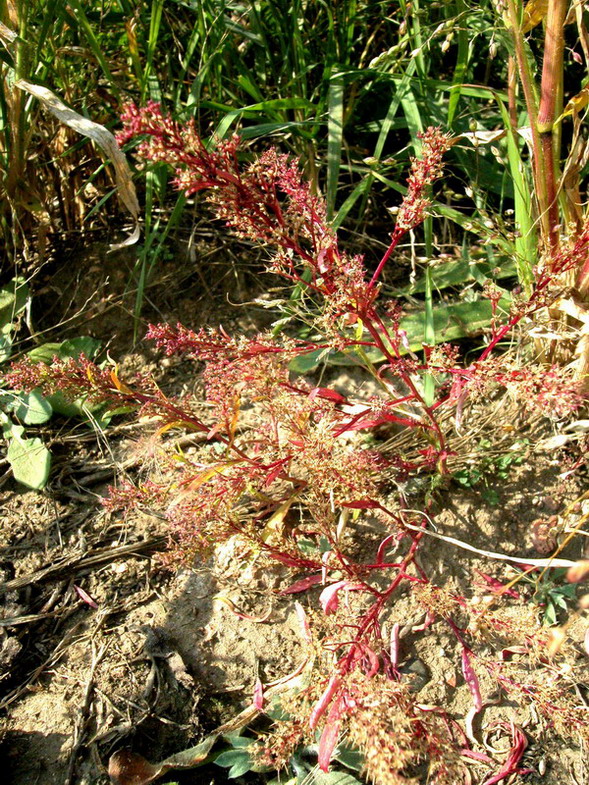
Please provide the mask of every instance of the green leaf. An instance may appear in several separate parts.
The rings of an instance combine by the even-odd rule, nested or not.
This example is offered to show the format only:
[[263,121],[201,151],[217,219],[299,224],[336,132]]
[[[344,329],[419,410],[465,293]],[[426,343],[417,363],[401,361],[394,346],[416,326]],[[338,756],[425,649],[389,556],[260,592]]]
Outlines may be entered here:
[[60,343],[51,342],[49,343],[45,343],[38,346],[27,352],[27,357],[34,362],[43,362],[46,364],[51,364],[55,356],[59,356],[59,351],[62,344]]
[[11,335],[11,329],[12,325],[8,324],[0,328],[0,363],[4,362],[10,358],[13,343]]
[[214,733],[207,737],[200,743],[192,747],[177,753],[165,759],[161,765],[167,770],[175,768],[184,768],[197,767],[206,761],[211,750],[218,738],[218,734]]
[[0,327],[10,324],[18,314],[24,310],[30,293],[28,285],[23,277],[17,276],[6,285],[0,288]]
[[64,417],[80,417],[88,420],[88,414],[94,414],[95,418],[97,413],[104,408],[104,404],[100,403],[99,404],[89,405],[84,398],[79,398],[73,401],[68,401],[60,391],[59,391],[47,397],[47,400],[50,404],[54,412]]
[[[447,342],[466,337],[472,337],[490,325],[492,317],[492,305],[490,300],[485,299],[472,302],[463,302],[434,308],[433,315],[433,321],[435,332],[435,343]],[[417,313],[406,317],[400,321],[401,328],[406,330],[410,347],[413,352],[421,349],[425,317],[424,313]],[[500,300],[498,307],[498,315],[507,313],[511,303],[509,298],[505,297]]]
[[24,432],[24,427],[15,425],[7,414],[0,409],[0,426],[2,430],[2,433],[5,439],[9,439],[11,437],[13,429],[20,428],[21,432]]
[[549,601],[546,605],[543,616],[543,622],[549,626],[553,626],[557,624],[557,615],[555,606]]
[[364,756],[358,749],[342,743],[337,746],[333,756],[336,761],[346,766],[348,768],[360,772],[364,765]]
[[[493,313],[490,300],[482,299],[471,302],[461,302],[448,305],[438,306],[433,309],[433,332],[435,345],[477,335],[490,325]],[[345,352],[328,351],[321,349],[294,358],[289,365],[289,369],[295,373],[304,374],[312,372],[323,362],[329,365],[344,366],[365,364],[361,356],[352,350]],[[416,352],[422,350],[426,316],[424,312],[418,312],[400,319],[400,328],[406,331],[410,350]],[[382,362],[385,358],[377,348],[364,348],[363,352],[372,363]],[[512,301],[506,294],[499,302],[497,312],[498,318],[508,313]],[[398,347],[402,355],[407,352],[407,348]]]
[[327,160],[326,203],[328,222],[332,219],[334,214],[341,161],[341,157],[343,141],[344,109],[344,90],[343,81],[339,78],[335,78],[329,83],[328,98],[328,137]]
[[61,359],[66,359],[70,357],[76,359],[83,353],[88,359],[92,359],[99,351],[101,344],[100,340],[87,336],[80,336],[73,339],[63,341],[59,347],[58,354]]
[[50,418],[53,412],[52,406],[46,398],[36,389],[29,393],[23,393],[17,394],[9,407],[16,417],[20,421],[27,425],[32,425],[44,423]]
[[288,780],[285,780],[281,778],[277,778],[270,781],[267,785],[297,785],[297,779],[298,778],[294,777]]
[[247,749],[232,749],[221,753],[215,760],[215,764],[229,769],[227,776],[231,779],[243,775],[252,769],[252,761]]
[[39,438],[27,439],[22,436],[23,429],[15,426],[12,430],[12,438],[9,444],[6,457],[12,469],[14,478],[18,482],[32,489],[41,489],[46,485],[49,475],[51,463],[51,454]]
[[[493,265],[483,260],[477,263],[468,261],[450,261],[430,268],[433,288],[438,291],[451,287],[461,287],[475,280],[482,280],[492,277],[497,279],[513,277],[517,274],[516,266],[512,259],[502,259],[497,275],[493,273]],[[410,285],[394,291],[395,296],[406,294],[420,293],[426,291],[426,276],[423,275]]]
[[59,343],[49,342],[36,347],[29,351],[26,355],[34,362],[43,362],[50,365],[56,355],[61,360],[71,358],[77,359],[83,353],[88,359],[92,359],[97,354],[102,342],[88,336],[81,336]]
[[316,771],[311,772],[309,775],[308,785],[361,785],[361,781],[352,775],[348,773],[332,771],[328,772]]

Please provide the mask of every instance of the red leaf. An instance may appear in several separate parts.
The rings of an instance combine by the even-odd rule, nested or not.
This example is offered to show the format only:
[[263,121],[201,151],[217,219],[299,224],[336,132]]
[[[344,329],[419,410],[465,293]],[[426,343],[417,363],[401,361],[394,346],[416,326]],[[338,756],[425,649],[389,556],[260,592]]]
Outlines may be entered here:
[[322,578],[321,574],[310,576],[295,582],[285,589],[281,590],[279,594],[283,595],[292,594],[301,592],[321,582]]
[[318,766],[324,773],[328,771],[333,752],[338,739],[345,700],[343,694],[333,704],[326,719],[326,723],[319,742],[318,755]]
[[488,586],[493,593],[512,597],[518,600],[520,596],[518,592],[507,587],[499,581],[491,576],[479,570],[475,570],[484,580],[488,585]]
[[309,726],[313,731],[316,727],[319,720],[325,711],[335,693],[339,687],[341,682],[341,678],[339,674],[333,674],[330,678],[325,690],[312,710],[309,721]]
[[379,503],[368,499],[363,499],[365,500],[361,500],[350,502],[346,502],[341,504],[342,507],[353,509],[372,509],[381,507]]
[[347,399],[342,395],[333,390],[328,388],[316,387],[311,390],[308,397],[313,400],[317,397],[330,400],[341,404],[345,403]]
[[354,584],[346,580],[342,580],[328,586],[322,591],[319,599],[324,612],[327,615],[336,611],[339,604],[339,599],[338,595],[339,591],[343,589],[347,591],[360,590],[365,587],[361,584]]
[[522,774],[529,773],[529,769],[523,770],[519,768],[519,763],[527,746],[527,739],[524,733],[516,726],[512,723],[498,723],[503,727],[509,727],[512,737],[513,743],[506,760],[500,770],[494,775],[485,781],[482,785],[494,785],[499,782],[516,773]]
[[260,711],[264,710],[263,709],[264,703],[264,693],[263,686],[259,678],[257,678],[255,683],[253,695],[253,706]]
[[264,481],[264,486],[269,486],[280,474],[284,468],[285,464],[289,461],[289,458],[285,458],[271,465],[272,466],[271,470],[266,477]]
[[469,651],[463,646],[462,655],[462,671],[466,682],[473,697],[475,710],[478,712],[481,711],[483,704],[478,679],[470,661]]
[[74,584],[73,587],[76,592],[82,601],[84,602],[94,609],[98,609],[98,605],[94,599],[84,590],[80,587]]

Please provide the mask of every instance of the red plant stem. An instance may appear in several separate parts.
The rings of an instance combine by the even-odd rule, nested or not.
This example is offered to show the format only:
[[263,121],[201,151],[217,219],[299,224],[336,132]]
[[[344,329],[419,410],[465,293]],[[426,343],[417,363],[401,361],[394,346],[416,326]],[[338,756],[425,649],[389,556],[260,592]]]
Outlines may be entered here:
[[[400,376],[403,382],[411,390],[415,401],[419,402],[428,419],[430,420],[431,427],[435,432],[438,441],[439,457],[439,466],[441,474],[447,474],[447,468],[446,458],[444,454],[446,449],[446,441],[443,433],[431,407],[427,405],[408,374],[400,372]],[[389,361],[393,361],[399,358],[399,354],[393,355],[386,346],[379,333],[375,325],[378,324],[387,336],[392,347],[394,345],[384,325],[372,307],[363,317],[367,320],[363,322],[380,350]],[[427,424],[423,423],[420,425],[424,426]]]
[[[362,647],[362,640],[372,625],[376,623],[383,607],[393,593],[404,579],[407,568],[414,559],[417,548],[424,533],[415,533],[411,532],[412,542],[408,553],[401,563],[398,573],[385,591],[381,593],[377,599],[363,618],[358,628],[358,633],[354,641],[351,642],[349,651],[338,664],[338,669],[341,674],[345,674],[351,666],[355,658],[357,649]],[[380,505],[380,508],[385,512],[391,514],[384,506]]]
[[375,286],[386,263],[394,251],[405,232],[397,229],[395,229],[392,235],[392,239],[390,244],[378,265],[368,285],[368,289],[371,289]]
[[557,195],[557,179],[560,135],[555,129],[554,124],[562,106],[563,82],[564,24],[569,5],[568,0],[549,0],[546,18],[546,27],[541,88],[541,96],[537,121],[538,130],[542,144],[547,203],[546,207],[549,231],[549,245],[553,255],[557,252],[559,243],[559,217]]

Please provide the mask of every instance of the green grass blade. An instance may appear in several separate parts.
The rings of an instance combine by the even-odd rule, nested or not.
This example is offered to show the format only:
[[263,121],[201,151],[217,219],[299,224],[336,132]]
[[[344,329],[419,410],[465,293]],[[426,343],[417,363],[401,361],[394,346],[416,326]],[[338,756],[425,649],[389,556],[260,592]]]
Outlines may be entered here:
[[512,129],[507,110],[502,101],[498,101],[507,135],[507,148],[509,171],[513,182],[515,210],[515,222],[517,235],[515,241],[515,255],[519,281],[527,297],[531,294],[534,278],[533,270],[536,263],[537,251],[537,235],[533,217],[531,190],[526,175],[526,170],[521,157],[520,148],[521,143]]
[[344,87],[342,77],[335,77],[330,81],[328,100],[328,135],[327,158],[327,177],[326,194],[327,216],[328,220],[332,219],[334,215],[341,160],[343,141],[344,104]]
[[[449,127],[453,125],[458,105],[461,95],[461,84],[464,80],[468,69],[470,44],[468,31],[461,23],[458,28],[458,33],[457,37],[458,41],[457,60],[453,76],[453,85],[451,89],[448,101],[448,118],[447,122]],[[464,0],[456,0],[457,9],[459,14],[465,11],[465,5]]]
[[141,86],[141,90],[142,100],[144,101],[148,95],[153,100],[161,101],[162,93],[156,73],[154,71],[154,57],[158,44],[163,12],[164,0],[152,0],[149,31],[148,35],[147,46],[146,59]]
[[109,89],[118,100],[121,100],[120,91],[110,69],[109,65],[100,43],[94,31],[94,27],[90,22],[79,0],[68,0],[68,4],[73,12],[73,16],[81,29],[108,82]]

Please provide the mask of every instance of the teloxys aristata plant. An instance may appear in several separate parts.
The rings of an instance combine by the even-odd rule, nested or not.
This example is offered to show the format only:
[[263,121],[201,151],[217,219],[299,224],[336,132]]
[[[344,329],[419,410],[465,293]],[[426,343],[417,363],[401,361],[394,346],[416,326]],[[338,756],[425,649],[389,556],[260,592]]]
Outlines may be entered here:
[[[14,366],[10,378],[16,389],[57,391],[116,409],[124,405],[158,420],[160,433],[175,429],[203,434],[204,446],[194,455],[160,456],[163,479],[113,489],[107,503],[112,510],[161,507],[168,521],[174,547],[169,560],[189,558],[233,537],[248,544],[251,559],[288,566],[295,580],[283,593],[296,595],[320,585],[319,607],[308,612],[297,606],[307,653],[305,686],[282,703],[289,717],[256,746],[259,762],[284,768],[298,745],[318,739],[318,764],[327,771],[339,738],[344,736],[363,751],[367,778],[384,785],[417,781],[420,776],[449,785],[463,780],[467,759],[497,767],[487,785],[526,769],[520,763],[527,739],[516,725],[506,728],[513,744],[500,767],[485,753],[472,749],[471,740],[442,707],[422,704],[400,670],[400,624],[394,623],[383,636],[382,622],[401,590],[411,591],[426,615],[412,633],[425,632],[434,622],[447,626],[461,652],[461,668],[477,713],[484,704],[478,675],[485,671],[515,699],[532,703],[557,727],[589,735],[589,724],[575,702],[569,671],[553,663],[566,656],[566,646],[551,655],[534,613],[515,624],[490,605],[476,605],[434,583],[416,556],[431,531],[428,509],[414,510],[406,494],[408,480],[426,472],[448,475],[448,431],[462,422],[469,401],[506,390],[548,417],[563,418],[582,404],[581,387],[560,367],[521,366],[509,355],[497,354],[497,346],[518,325],[524,325],[558,296],[560,277],[577,266],[587,247],[587,229],[572,248],[557,252],[550,267],[539,270],[530,296],[515,298],[511,312],[502,319],[494,286],[486,287],[496,312],[487,344],[475,361],[463,365],[454,346],[424,347],[421,358],[412,352],[400,323],[400,304],[381,300],[380,275],[401,239],[424,220],[451,139],[436,127],[422,134],[423,156],[412,162],[409,184],[388,249],[372,275],[365,269],[364,260],[341,249],[320,197],[312,193],[296,162],[272,147],[259,156],[243,156],[239,136],[206,145],[191,122],[181,126],[151,102],[145,108],[126,107],[121,142],[141,135],[139,154],[149,161],[164,162],[174,167],[177,187],[187,194],[203,192],[214,214],[239,236],[264,245],[270,250],[269,271],[302,288],[297,308],[319,337],[313,341],[264,332],[253,337],[231,336],[221,328],[193,330],[181,325],[153,324],[147,334],[167,356],[183,356],[203,367],[207,407],[193,396],[169,397],[148,376],[122,381],[115,367],[102,367],[84,358],[45,365],[25,361]],[[365,364],[381,392],[360,401],[292,374],[291,361],[317,350],[347,352]],[[417,459],[365,446],[360,437],[384,424],[412,432],[421,444]],[[382,526],[383,538],[367,559],[356,558],[350,531],[359,516],[370,515]],[[515,646],[538,666],[525,677],[508,659],[497,661],[479,653],[479,643],[491,641],[503,649]],[[436,381],[432,401],[424,396],[424,378]],[[254,703],[264,709],[263,686],[257,685]],[[382,360],[375,366],[367,358],[375,351]],[[256,431],[244,421],[254,411]],[[549,559],[527,560],[544,567]]]

